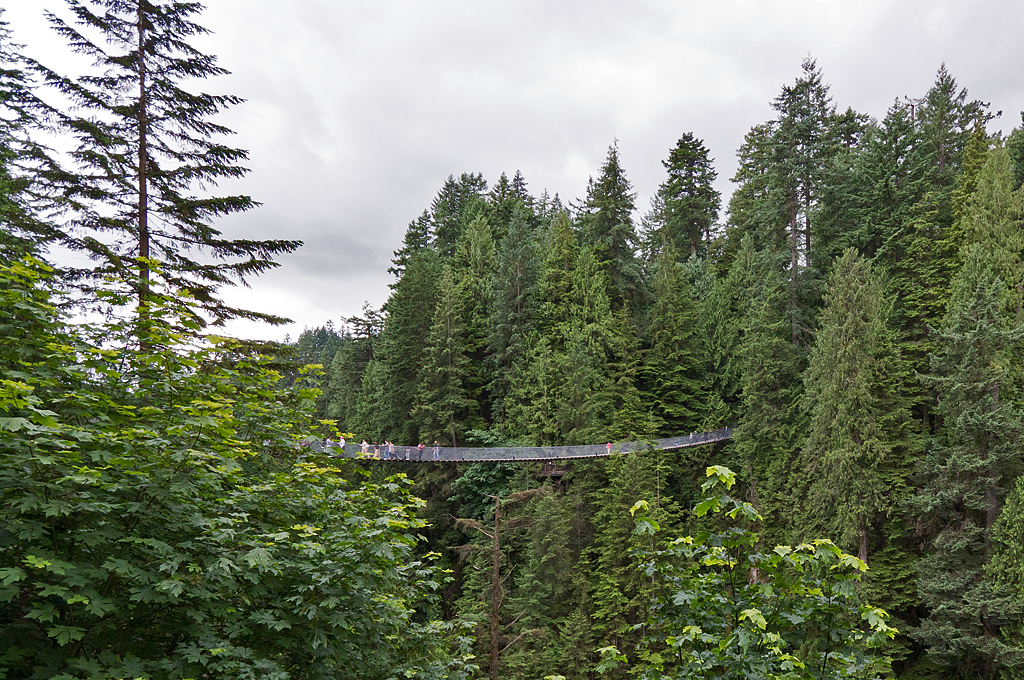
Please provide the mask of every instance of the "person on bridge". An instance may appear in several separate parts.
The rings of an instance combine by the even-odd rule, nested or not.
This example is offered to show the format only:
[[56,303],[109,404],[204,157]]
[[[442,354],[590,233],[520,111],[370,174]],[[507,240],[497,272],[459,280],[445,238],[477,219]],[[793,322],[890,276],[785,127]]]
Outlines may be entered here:
[[405,454],[405,461],[408,462],[411,460],[411,447],[407,447]]
[[422,460],[423,453],[425,446],[422,442],[420,443],[419,443],[417,447],[418,453],[418,460]]
[[609,455],[611,454],[612,445],[609,441],[606,445],[606,450]]
[[440,460],[439,451],[439,444],[437,440],[435,440],[432,451],[432,459],[436,461]]
[[389,459],[395,459],[395,448],[393,443],[387,440],[386,444],[388,456]]
[[369,446],[368,442],[364,439],[361,443],[361,453],[365,455],[369,452],[368,451]]

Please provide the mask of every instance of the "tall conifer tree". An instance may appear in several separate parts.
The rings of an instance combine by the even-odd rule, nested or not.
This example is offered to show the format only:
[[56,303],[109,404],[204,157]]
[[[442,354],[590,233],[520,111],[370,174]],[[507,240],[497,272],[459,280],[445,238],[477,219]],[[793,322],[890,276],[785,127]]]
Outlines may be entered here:
[[215,218],[252,209],[258,204],[247,196],[209,196],[205,190],[222,180],[241,177],[248,171],[240,165],[248,154],[221,141],[231,130],[211,120],[217,113],[242,101],[238,97],[192,92],[191,83],[227,73],[212,56],[201,53],[188,42],[209,32],[193,20],[202,9],[201,3],[163,0],[66,0],[74,19],[70,23],[53,13],[46,13],[52,25],[77,53],[93,58],[97,73],[75,80],[41,67],[46,82],[59,90],[82,114],[61,116],[64,129],[78,141],[71,155],[76,164],[75,173],[64,176],[62,195],[74,212],[69,228],[84,235],[69,240],[70,245],[101,261],[97,273],[117,275],[132,286],[142,311],[158,280],[170,300],[184,292],[194,301],[188,304],[216,323],[236,316],[279,323],[285,320],[272,315],[229,307],[218,296],[217,289],[278,266],[273,258],[298,248],[300,241],[229,239],[211,224]]
[[[791,325],[787,318],[788,285],[785,253],[755,253],[749,246],[745,257],[737,260],[729,274],[739,283],[743,282],[748,302],[743,314],[740,349],[743,364],[742,385],[742,404],[743,418],[736,429],[735,448],[749,488],[748,494],[766,520],[766,535],[781,542],[792,526],[792,509],[796,504],[795,491],[790,482],[797,470],[799,453],[806,431],[806,421],[799,407],[802,390],[800,358],[791,344]],[[740,266],[747,267],[747,272],[735,271]]]
[[1004,619],[999,613],[998,596],[983,572],[993,553],[993,531],[1004,497],[1023,470],[1019,450],[1024,437],[1024,416],[1001,394],[1009,375],[1010,350],[1022,339],[1020,329],[1006,330],[1001,318],[1002,284],[987,253],[978,244],[966,249],[964,268],[954,282],[949,307],[937,336],[938,353],[932,356],[932,370],[927,379],[940,395],[936,411],[942,425],[929,447],[920,469],[922,488],[913,501],[920,527],[929,534],[931,548],[921,561],[919,592],[930,613],[913,634],[928,647],[929,656],[939,663],[955,665],[964,676],[990,678],[996,675],[1005,656],[1010,653],[1000,642],[1001,627],[1021,624]]
[[[835,110],[829,92],[815,61],[807,58],[802,65],[802,75],[791,85],[785,86],[771,104],[778,114],[775,120],[753,127],[740,150],[740,166],[734,179],[740,186],[730,201],[728,237],[737,245],[725,245],[723,256],[728,264],[744,234],[753,234],[758,249],[785,252],[789,263],[788,309],[791,343],[802,346],[808,344],[817,302],[817,280],[828,263],[826,254],[817,251],[819,230],[816,220],[826,164],[838,150]],[[847,126],[838,126],[845,133]]]
[[533,221],[532,198],[528,193],[526,181],[518,170],[511,181],[504,172],[487,195],[487,212],[488,220],[492,226],[496,242],[500,242],[507,236],[510,224],[518,211],[525,220]]
[[1008,325],[1018,325],[1024,322],[1024,240],[1024,189],[1013,190],[1013,170],[1010,157],[1005,148],[996,148],[989,152],[975,182],[976,188],[965,204],[958,228],[966,245],[978,243],[986,250],[996,272],[1003,283],[1004,317]]
[[[537,444],[560,444],[564,442],[564,430],[560,429],[559,413],[563,408],[561,389],[563,382],[563,355],[566,345],[565,330],[570,324],[575,272],[579,250],[576,232],[567,214],[563,211],[555,215],[541,240],[538,259],[542,259],[537,294],[537,331],[530,336],[526,357],[522,363],[509,372],[509,396],[505,398],[504,408],[509,422],[504,426],[510,436],[526,436]],[[507,238],[501,246],[510,245]]]
[[658,194],[662,223],[657,231],[646,235],[649,240],[662,241],[665,234],[673,241],[683,257],[692,256],[699,253],[704,256],[711,238],[711,229],[717,219],[721,203],[720,193],[712,186],[717,176],[709,151],[702,141],[689,132],[683,135],[662,163],[669,176],[659,187]]
[[[897,318],[902,337],[902,351],[914,369],[923,375],[929,371],[929,355],[938,351],[929,328],[940,324],[950,298],[950,283],[961,266],[960,255],[961,243],[954,230],[953,197],[963,163],[963,154],[969,143],[977,121],[987,120],[986,105],[981,102],[967,100],[967,90],[960,88],[943,64],[936,76],[936,80],[923,99],[910,102],[917,140],[912,162],[924,166],[919,198],[911,207],[902,227],[894,233],[882,250],[882,255],[893,274],[893,282],[898,294]],[[914,412],[926,428],[933,429],[932,408],[936,395],[923,392],[915,397]],[[916,177],[918,168],[910,168]]]
[[33,138],[49,115],[48,108],[35,94],[35,86],[25,60],[18,52],[18,46],[12,43],[11,33],[0,9],[0,225],[0,255],[17,254],[35,250],[56,238],[59,234],[36,214],[46,191],[46,180],[55,168],[44,148]]
[[809,480],[802,529],[809,534],[828,534],[871,565],[870,548],[884,545],[886,536],[878,536],[887,519],[900,516],[907,491],[906,480],[913,462],[913,440],[910,428],[911,415],[900,387],[911,375],[898,356],[896,335],[890,327],[892,300],[878,274],[850,248],[833,268],[819,324],[818,337],[804,376],[805,390],[804,404],[810,414],[809,434],[803,448],[803,470]]
[[479,214],[467,226],[459,245],[457,259],[457,278],[465,331],[464,350],[468,360],[464,385],[467,399],[474,402],[473,412],[474,421],[466,424],[469,429],[486,429],[491,419],[491,386],[494,376],[494,365],[488,358],[488,338],[494,303],[494,277],[496,269],[496,251],[489,219]]
[[735,424],[740,401],[742,364],[738,351],[741,319],[738,310],[740,305],[745,306],[747,300],[740,300],[731,289],[729,279],[719,276],[716,267],[707,260],[693,258],[684,264],[698,305],[699,344],[702,351],[702,386],[705,396],[702,411],[703,420],[698,430],[709,431]]
[[583,247],[579,251],[570,279],[572,287],[569,296],[568,318],[558,329],[562,350],[557,357],[560,373],[558,421],[566,443],[581,444],[603,438],[610,413],[612,383],[608,363],[614,323],[607,291],[607,277],[591,248]]
[[466,419],[474,402],[467,397],[465,388],[469,359],[466,354],[465,328],[462,317],[461,296],[453,268],[445,264],[438,287],[437,300],[416,396],[416,404],[412,415],[419,424],[421,439],[443,441],[450,446],[459,446],[466,428]]
[[523,365],[528,351],[531,334],[535,332],[537,320],[539,261],[536,239],[526,220],[525,212],[521,209],[514,212],[508,230],[508,235],[498,246],[498,260],[493,289],[494,295],[494,308],[489,339],[490,356],[496,371],[492,393],[495,399],[495,417],[500,420],[504,415],[504,398],[511,390],[512,372]]
[[[400,279],[403,274],[410,258],[417,253],[433,246],[433,235],[431,217],[425,209],[422,214],[415,220],[411,221],[407,227],[402,246],[399,250],[393,252],[392,266],[387,271]],[[396,284],[389,284],[393,289]]]
[[829,92],[815,61],[808,58],[802,64],[803,73],[792,86],[785,86],[772,105],[779,113],[774,138],[775,161],[782,184],[779,188],[786,198],[790,268],[789,293],[789,313],[791,325],[791,341],[797,345],[812,323],[812,313],[808,308],[808,278],[820,272],[826,265],[815,256],[815,227],[812,223],[817,205],[825,161],[834,153],[834,142],[828,126],[836,113]]
[[958,173],[961,169],[965,151],[970,142],[971,135],[978,125],[984,125],[991,117],[987,104],[978,100],[969,100],[966,88],[960,88],[957,82],[942,62],[932,86],[921,101],[916,102],[916,115],[920,125],[924,141],[935,165],[937,185],[947,191],[952,190]]
[[615,441],[640,441],[652,437],[658,429],[648,407],[643,402],[640,386],[642,363],[637,330],[629,307],[623,307],[619,312],[611,339],[609,351],[609,372],[612,383],[609,390],[611,401],[611,418],[609,424],[608,438]]
[[730,266],[745,237],[749,235],[756,250],[783,251],[787,246],[787,227],[790,216],[787,187],[780,175],[782,169],[776,162],[777,146],[774,142],[777,125],[776,120],[755,126],[745,134],[743,143],[738,151],[738,168],[732,179],[737,186],[729,200],[726,239],[720,260],[726,267]]
[[613,311],[628,303],[635,309],[642,303],[639,265],[636,256],[639,243],[632,216],[635,209],[635,194],[622,166],[616,141],[610,146],[598,178],[590,180],[587,194],[580,216],[582,244],[595,247],[595,253],[607,273],[609,284],[609,296]]
[[342,432],[354,432],[358,429],[354,424],[357,403],[359,399],[363,377],[371,362],[376,363],[376,356],[384,321],[383,314],[364,303],[362,317],[355,316],[348,318],[342,332],[343,342],[331,361],[328,371],[327,380],[331,396],[328,406],[328,417],[336,421]]
[[654,272],[653,292],[654,302],[650,311],[650,348],[646,354],[643,371],[646,393],[658,425],[658,430],[664,437],[694,431],[701,422],[704,399],[704,386],[702,382],[703,354],[700,342],[698,307],[671,240],[667,239]]
[[575,267],[579,248],[576,232],[566,213],[561,211],[552,221],[547,231],[544,241],[543,255],[544,259],[540,285],[540,315],[542,332],[553,341],[557,342],[556,331],[559,326],[567,321],[572,287],[572,273]]
[[1013,130],[1007,138],[1006,145],[1013,167],[1013,176],[1014,178],[1012,188],[1015,191],[1024,185],[1024,110],[1021,113],[1021,120],[1022,124]]
[[433,245],[444,259],[455,255],[458,242],[466,225],[475,217],[484,211],[486,204],[483,196],[487,190],[487,183],[480,173],[462,173],[458,179],[450,174],[431,205],[430,214],[433,227]]
[[394,440],[415,442],[419,439],[417,427],[411,414],[430,333],[441,269],[440,258],[433,249],[426,249],[410,258],[405,272],[383,308],[387,315],[380,338],[377,360],[381,364],[375,378],[383,390],[378,392],[367,391],[365,381],[357,410],[373,414],[385,424],[383,428]]

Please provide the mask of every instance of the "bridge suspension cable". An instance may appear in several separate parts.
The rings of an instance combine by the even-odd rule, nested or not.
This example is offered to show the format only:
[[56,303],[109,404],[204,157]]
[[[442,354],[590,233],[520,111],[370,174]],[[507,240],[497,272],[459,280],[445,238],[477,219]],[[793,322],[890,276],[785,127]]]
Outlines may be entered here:
[[733,429],[728,427],[719,430],[658,439],[648,442],[626,442],[584,445],[535,447],[448,447],[425,445],[395,445],[393,454],[382,444],[368,445],[365,452],[361,443],[348,442],[340,449],[336,443],[329,446],[327,452],[341,457],[378,459],[399,462],[426,462],[439,461],[474,462],[497,461],[555,461],[598,457],[647,450],[665,450],[698,446],[726,440],[733,436]]

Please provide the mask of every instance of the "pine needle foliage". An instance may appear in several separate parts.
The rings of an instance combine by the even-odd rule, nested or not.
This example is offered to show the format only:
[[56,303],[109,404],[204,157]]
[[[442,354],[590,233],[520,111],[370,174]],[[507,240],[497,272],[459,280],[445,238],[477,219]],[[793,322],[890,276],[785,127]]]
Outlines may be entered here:
[[218,113],[243,101],[237,96],[195,92],[194,83],[226,74],[214,57],[201,52],[189,42],[209,32],[194,20],[203,8],[200,3],[163,0],[68,0],[69,20],[47,11],[50,24],[75,52],[93,60],[93,73],[75,79],[38,65],[45,82],[73,104],[75,113],[60,113],[59,127],[76,142],[70,154],[73,166],[54,181],[69,219],[63,229],[63,244],[88,255],[99,263],[88,275],[115,276],[130,287],[142,312],[154,290],[168,290],[168,301],[184,295],[191,301],[183,308],[197,313],[194,317],[217,324],[235,317],[282,323],[285,319],[270,314],[230,307],[218,297],[218,288],[246,281],[278,265],[274,258],[295,250],[302,242],[284,239],[257,240],[228,238],[213,223],[214,219],[251,210],[259,204],[246,195],[218,196],[209,193],[219,182],[244,176],[247,152],[223,143],[231,130],[212,120]]
[[834,507],[826,523],[815,519],[816,509],[806,513],[802,522],[804,530],[835,536],[840,546],[857,551],[859,559],[869,563],[869,547],[873,535],[887,519],[899,515],[907,493],[906,480],[914,460],[914,443],[910,412],[900,386],[911,378],[898,353],[895,330],[891,327],[893,301],[883,279],[852,249],[848,249],[833,268],[820,318],[817,340],[804,375],[805,392],[804,405],[810,414],[809,433],[802,452],[802,468],[808,479],[806,508]]
[[1018,450],[1024,434],[1024,418],[1011,402],[1000,396],[1008,377],[1010,349],[1022,339],[1020,329],[1006,330],[1001,320],[1002,281],[995,275],[993,262],[979,245],[966,250],[964,268],[954,282],[950,305],[935,340],[940,352],[932,356],[932,372],[925,378],[939,393],[937,412],[942,427],[929,446],[919,471],[922,487],[912,502],[922,532],[927,532],[932,547],[922,559],[918,590],[930,613],[915,632],[915,636],[929,645],[928,654],[937,663],[954,665],[965,676],[991,678],[1005,665],[1011,663],[1019,651],[1000,640],[1000,630],[1020,623],[1001,603],[1005,598],[984,576],[985,565],[993,555],[993,531],[1003,500],[1022,471]]

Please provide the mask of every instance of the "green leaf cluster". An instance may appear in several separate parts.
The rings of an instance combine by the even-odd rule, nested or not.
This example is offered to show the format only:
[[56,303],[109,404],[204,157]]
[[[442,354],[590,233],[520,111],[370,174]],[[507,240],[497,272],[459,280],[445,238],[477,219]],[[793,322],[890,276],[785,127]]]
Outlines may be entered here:
[[[440,586],[429,558],[416,557],[419,502],[402,475],[375,484],[352,468],[340,469],[328,458],[305,454],[300,442],[312,427],[313,389],[281,390],[270,360],[229,339],[200,340],[173,330],[177,323],[74,323],[62,317],[51,302],[48,266],[31,259],[0,267],[0,541],[0,665],[9,677],[391,677],[397,672],[412,677],[440,677],[461,672],[446,646],[458,630],[423,617]],[[150,320],[164,313],[154,306]]]
[[[854,556],[845,553],[829,540],[820,539],[793,546],[778,545],[771,549],[749,527],[762,519],[752,505],[729,496],[736,475],[724,466],[709,467],[703,489],[708,496],[693,510],[698,517],[721,514],[722,520],[710,528],[670,541],[664,549],[637,551],[656,592],[649,619],[643,624],[644,639],[637,651],[640,678],[706,678],[729,677],[795,678],[882,677],[889,673],[890,660],[885,651],[897,631],[887,623],[888,613],[861,601],[857,585],[868,566]],[[647,517],[648,505],[639,503],[635,507],[636,534],[656,533],[659,527]]]

